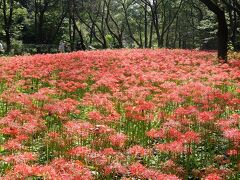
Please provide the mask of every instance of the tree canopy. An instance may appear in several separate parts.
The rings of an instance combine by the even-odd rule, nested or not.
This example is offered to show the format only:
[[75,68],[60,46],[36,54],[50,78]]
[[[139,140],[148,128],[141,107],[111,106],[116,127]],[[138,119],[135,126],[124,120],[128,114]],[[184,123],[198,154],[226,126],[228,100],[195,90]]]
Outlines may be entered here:
[[226,60],[226,53],[228,48],[236,50],[240,50],[240,38],[239,34],[240,28],[240,2],[236,0],[142,0],[0,0],[0,39],[4,44],[6,53],[12,53],[17,54],[27,52],[33,53],[52,52],[56,52],[60,41],[67,42],[67,51],[82,50],[89,48],[152,48],[157,47],[162,48],[205,49],[212,50],[219,49],[218,57]]

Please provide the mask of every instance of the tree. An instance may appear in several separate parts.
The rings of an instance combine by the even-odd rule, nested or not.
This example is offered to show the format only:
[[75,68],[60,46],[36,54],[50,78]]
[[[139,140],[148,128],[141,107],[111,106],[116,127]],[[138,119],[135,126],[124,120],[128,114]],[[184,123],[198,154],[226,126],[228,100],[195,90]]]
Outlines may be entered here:
[[207,6],[209,10],[213,12],[217,17],[218,25],[218,57],[219,59],[223,59],[226,63],[227,62],[228,42],[228,27],[225,15],[225,11],[215,2],[211,0],[199,0]]
[[12,34],[11,29],[12,31],[13,18],[14,4],[14,0],[8,0],[10,1],[4,0],[2,2],[2,7],[4,23],[3,23],[5,34],[6,45],[7,45],[6,49],[6,53],[9,54],[11,50],[11,42]]
[[53,8],[57,6],[58,0],[34,0],[35,13],[35,29],[36,43],[42,44],[47,42],[43,42],[46,41],[44,37],[44,24],[46,23],[45,20],[45,16],[47,12],[50,8]]
[[107,33],[107,29],[105,21],[106,11],[106,5],[103,0],[80,0],[82,1],[78,3],[80,4],[79,11],[77,14],[77,16],[81,23],[82,23],[87,27],[89,32],[90,32],[90,44],[92,44],[94,39],[96,40],[98,44],[100,44],[102,49],[106,49],[108,46],[106,37]]
[[240,45],[238,45],[237,40],[238,28],[239,28],[238,24],[240,24],[239,18],[240,16],[240,1],[234,0],[222,0],[223,3],[226,7],[228,13],[229,19],[229,23],[230,39],[233,46],[235,50],[240,49]]
[[[117,47],[122,48],[123,48],[123,33],[125,29],[125,25],[122,19],[118,17],[124,17],[120,14],[119,10],[123,11],[121,10],[123,9],[118,7],[121,7],[121,4],[117,3],[118,2],[113,3],[112,0],[104,0],[104,2],[106,6],[107,11],[105,21],[106,21],[106,25],[112,37],[116,39],[118,44]],[[115,13],[115,17],[111,11],[111,8]],[[117,12],[119,13],[116,13]]]
[[[96,48],[119,48],[128,47],[151,48],[155,47],[164,48],[202,49],[207,50],[213,50],[218,49],[218,55],[219,59],[224,59],[227,63],[227,56],[228,38],[235,50],[240,49],[240,0],[135,0],[0,0],[0,40],[4,39],[8,54],[12,49],[16,49],[18,42],[22,41],[28,47],[32,47],[32,52],[41,53],[50,51],[50,47],[56,48],[60,40],[66,40],[71,46],[71,50],[79,49],[84,50],[88,47],[92,46]],[[43,48],[42,44],[47,44],[47,50]]]

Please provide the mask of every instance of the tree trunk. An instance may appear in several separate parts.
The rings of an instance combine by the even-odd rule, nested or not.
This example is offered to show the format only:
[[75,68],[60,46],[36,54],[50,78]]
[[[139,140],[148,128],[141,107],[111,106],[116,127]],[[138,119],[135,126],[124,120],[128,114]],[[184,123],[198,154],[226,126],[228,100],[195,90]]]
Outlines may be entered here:
[[178,36],[178,31],[179,27],[178,29],[179,25],[179,21],[178,23],[179,19],[177,16],[175,27],[175,30],[173,44],[173,48],[176,48],[176,44]]
[[228,48],[227,50],[228,42],[228,28],[226,19],[224,10],[223,10],[216,4],[213,1],[209,0],[199,0],[207,6],[209,10],[210,10],[217,16],[218,26],[218,59],[223,60],[224,60],[225,63],[227,63],[227,56]]
[[9,28],[8,30],[5,30],[6,36],[5,34],[6,40],[6,52],[8,55],[11,51],[11,36]]
[[37,37],[38,41],[37,40],[38,44],[43,44],[44,43],[43,40],[43,31],[44,21],[44,17],[45,11],[44,10],[41,12],[40,13],[38,25],[38,39]]
[[237,51],[237,42],[236,44],[237,40],[236,42],[237,27],[238,29],[237,22],[237,13],[235,12],[233,12],[233,18],[232,29],[232,33],[231,40],[235,51],[236,49]]
[[76,21],[74,16],[73,15],[73,20],[72,18],[74,28],[78,33],[80,40],[79,44],[80,42],[80,49],[78,46],[79,49],[76,50],[86,50],[86,45],[85,47],[83,35],[81,29],[78,28]]
[[61,27],[64,20],[67,14],[67,10],[66,12],[63,12],[60,19],[58,23],[55,31],[52,36],[53,37],[49,39],[48,43],[54,43],[55,40]]
[[158,48],[161,48],[161,37],[159,23],[158,9],[157,5],[158,6],[156,1],[153,1],[153,2],[150,6],[152,19],[153,25],[156,33],[157,39]]
[[223,59],[225,62],[226,64],[227,60],[227,54],[228,48],[227,50],[228,42],[228,28],[225,15],[224,11],[220,11],[222,12],[217,15],[218,23],[218,57],[219,59]]
[[147,11],[147,4],[145,4],[144,9],[144,38],[145,36],[144,41],[144,45],[146,49],[148,46],[148,26]]
[[158,15],[155,13],[158,13],[154,11],[152,15],[153,16],[153,20],[156,34],[157,35],[157,39],[158,47],[161,48],[161,38],[159,24]]
[[149,39],[149,43],[148,47],[151,48],[152,48],[153,32],[153,22],[151,22],[150,31]]
[[38,36],[37,38],[38,32],[38,17],[37,19],[38,15],[38,9],[37,0],[33,1],[35,2],[34,7],[35,5],[34,18],[34,23],[35,37],[35,44],[38,40]]
[[127,12],[127,8],[123,2],[122,5],[124,12],[125,19],[128,30],[129,35],[132,40],[137,44],[139,48],[142,48],[142,46],[140,42],[135,38],[130,25],[128,17],[129,16]]
[[[118,44],[117,47],[118,48],[123,48],[123,44],[122,39],[123,31],[124,29],[122,25],[119,25],[112,15],[110,11],[111,7],[110,8],[111,2],[112,1],[107,1],[105,0],[104,2],[106,6],[107,10],[105,21],[107,28],[112,37],[116,39]],[[115,28],[110,26],[110,22],[112,22],[112,25],[116,27]],[[116,29],[115,31],[113,30]]]
[[[7,48],[6,47],[6,52],[8,55],[11,51],[11,32],[13,17],[13,11],[14,1],[12,0],[10,0],[9,5],[9,10],[7,8],[7,4],[6,0],[4,0],[3,3],[3,10],[4,26],[4,30],[6,34],[5,36]],[[9,11],[9,13],[7,12]]]

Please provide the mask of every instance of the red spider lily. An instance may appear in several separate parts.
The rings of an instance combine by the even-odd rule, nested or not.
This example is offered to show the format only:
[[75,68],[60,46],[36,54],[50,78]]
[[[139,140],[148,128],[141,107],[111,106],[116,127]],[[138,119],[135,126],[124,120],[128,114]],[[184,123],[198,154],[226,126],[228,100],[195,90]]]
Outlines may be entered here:
[[36,177],[47,179],[54,179],[58,180],[71,179],[75,179],[84,180],[93,179],[90,170],[89,170],[79,161],[67,161],[64,159],[54,159],[56,160],[52,161],[50,165],[42,166],[30,166],[25,164],[21,164],[14,166],[13,170],[8,172],[5,176],[1,178],[8,180],[15,179],[23,179],[30,178],[35,176]]
[[17,129],[19,128],[13,127],[5,127],[7,128],[2,128],[1,131],[1,133],[7,135],[11,135],[15,136],[19,134],[21,132]]
[[181,107],[177,108],[174,113],[176,116],[180,116],[191,115],[195,115],[199,112],[198,111],[197,107],[191,106],[189,106],[185,108]]
[[123,147],[127,139],[127,136],[121,133],[118,133],[114,135],[110,135],[109,138],[110,143],[114,146],[121,147]]
[[213,112],[200,112],[198,115],[199,121],[202,123],[206,123],[214,121],[214,117],[215,119],[214,114]]
[[91,128],[92,130],[94,126],[91,124],[87,122],[70,121],[68,121],[68,122],[64,124],[64,126],[66,129],[66,134],[69,136],[73,135],[80,136],[85,138],[88,137],[91,132]]
[[231,119],[227,120],[223,119],[225,120],[220,120],[216,123],[222,131],[224,131],[230,129],[238,124],[237,120],[233,120]]
[[183,123],[184,124],[192,124],[190,122],[188,123],[184,123],[188,120],[183,119],[179,120],[175,119],[167,119],[162,125],[163,129],[164,128],[170,129],[168,128],[172,129],[171,128],[177,129],[176,128],[180,129]]
[[29,140],[29,136],[25,135],[21,134],[23,135],[18,135],[16,136],[16,140],[20,141],[20,142],[24,141]]
[[208,180],[220,180],[223,179],[219,176],[217,175],[219,174],[212,173],[210,174],[206,177],[203,179]]
[[111,113],[116,114],[117,114],[115,110],[114,111],[114,106],[112,101],[108,100],[112,97],[107,94],[103,94],[99,93],[97,94],[91,95],[87,93],[86,94],[84,98],[84,101],[82,103],[83,105],[94,106],[97,108],[100,108],[106,110],[108,113],[113,114]]
[[143,177],[144,177],[144,173],[146,169],[143,165],[139,163],[134,163],[136,164],[131,164],[133,165],[129,166],[129,170],[132,176]]
[[53,166],[47,165],[43,166],[37,166],[33,167],[34,173],[35,171],[35,176],[47,179],[57,179],[61,180],[61,177],[59,177],[56,171]]
[[199,133],[197,133],[193,131],[189,131],[187,132],[181,137],[185,144],[186,143],[190,143],[194,142],[195,143],[199,143],[201,138],[200,137]]
[[46,88],[42,88],[38,90],[39,91],[31,95],[31,98],[38,101],[47,101],[51,99],[50,96],[51,95],[55,94],[56,93],[54,89]]
[[8,180],[15,179],[17,178],[20,179],[24,179],[35,175],[36,172],[34,171],[35,169],[33,167],[23,163],[22,164],[18,164],[14,166],[13,170],[9,171],[4,177],[1,178]]
[[140,163],[136,163],[131,165],[130,164],[129,169],[131,176],[135,176],[141,178],[157,180],[161,179],[166,180],[179,180],[178,176],[172,175],[163,174],[157,171],[150,169],[149,169],[145,167],[141,164]]
[[77,110],[77,106],[79,103],[79,102],[73,99],[67,98],[62,101],[58,101],[53,104],[48,104],[44,106],[44,109],[50,113],[52,114],[56,114],[60,116],[65,115],[68,113],[72,112],[76,110]]
[[136,107],[136,111],[140,111],[141,113],[141,111],[152,110],[154,109],[154,104],[152,102],[140,101],[136,103],[139,105]]
[[92,120],[97,121],[101,121],[103,118],[100,112],[94,111],[88,113],[88,117]]
[[51,166],[54,167],[55,170],[57,174],[57,178],[64,179],[74,178],[73,179],[85,180],[89,179],[89,180],[93,179],[91,174],[90,170],[85,167],[84,166],[80,161],[68,161],[64,159],[56,159],[51,162]]
[[159,131],[155,129],[151,129],[150,131],[146,132],[146,135],[151,138],[159,138],[163,136],[163,133],[162,135],[160,131],[159,133]]
[[86,86],[86,84],[83,84],[79,82],[71,81],[65,82],[61,81],[63,82],[60,82],[56,85],[59,87],[63,90],[69,92],[74,92],[78,89],[84,89]]
[[27,162],[31,161],[35,161],[37,159],[36,154],[34,154],[31,152],[24,152],[24,153],[12,155],[6,156],[4,156],[1,158],[0,159],[8,163],[21,164],[27,163]]
[[59,134],[55,132],[49,132],[48,135],[49,138],[54,139],[58,138],[59,136]]
[[110,128],[106,125],[95,125],[95,127],[91,129],[92,132],[97,135],[102,134],[111,134],[111,133],[115,132],[115,130]]
[[65,147],[66,143],[66,139],[63,139],[59,133],[55,132],[51,132],[47,133],[44,139],[45,144],[47,145],[52,144],[60,146],[61,148]]
[[113,156],[117,154],[117,150],[116,152],[113,148],[106,148],[104,149],[103,149],[101,153],[107,156]]
[[6,92],[6,94],[4,94],[4,93],[0,96],[8,102],[14,104],[22,104],[20,105],[31,107],[33,105],[31,100],[31,96],[26,94],[14,92]]
[[97,166],[105,166],[108,162],[109,161],[107,157],[104,155],[100,153],[96,152],[91,152],[90,154],[86,155],[87,158]]
[[105,74],[101,74],[101,76],[98,81],[97,81],[93,87],[94,88],[98,88],[102,86],[108,87],[110,90],[115,91],[118,87],[118,81],[117,77],[112,74],[108,73],[103,73]]
[[113,163],[108,166],[107,165],[104,169],[104,174],[106,175],[110,175],[108,174],[114,173],[122,175],[124,175],[128,173],[128,169],[121,164],[117,162],[115,163]]
[[238,150],[234,149],[231,149],[227,151],[227,155],[232,156],[237,156],[239,154]]
[[80,147],[76,147],[70,150],[69,153],[70,155],[74,156],[78,156],[83,158],[90,155],[92,151],[90,148],[86,147],[78,146]]
[[235,128],[231,128],[224,131],[224,137],[225,137],[230,140],[236,142],[240,143],[240,130]]
[[140,156],[144,156],[149,154],[149,150],[146,149],[138,145],[136,145],[134,146],[130,148],[129,148],[127,152],[131,155],[136,156],[134,157]]
[[4,149],[11,150],[19,150],[23,148],[23,146],[21,142],[22,141],[20,141],[17,139],[12,139],[8,140],[5,144],[3,144]]
[[184,144],[183,141],[175,140],[177,141],[169,142],[171,143],[159,144],[155,145],[156,149],[161,152],[179,153],[183,153],[185,150]]
[[8,116],[6,116],[0,120],[0,123],[3,124],[7,124],[11,122],[15,121],[16,118],[22,114],[23,113],[19,110],[11,110],[13,111],[9,111],[7,115]]
[[3,127],[0,131],[4,134],[13,135],[15,136],[21,134],[33,134],[44,129],[45,129],[44,121],[36,115],[34,116],[30,114],[24,114],[17,110],[12,110],[14,111],[10,111],[7,116],[0,120],[0,124],[1,124],[8,127]]
[[148,136],[154,138],[165,138],[178,139],[182,137],[182,133],[175,128],[169,127],[171,128],[164,127],[166,128],[162,128],[159,130],[155,130],[153,129],[148,132],[147,133]]
[[105,122],[117,122],[120,118],[121,117],[119,113],[115,112],[113,112],[111,113],[105,117]]
[[[185,178],[187,173],[192,175],[196,178],[220,178],[235,177],[240,169],[239,157],[239,86],[240,65],[238,60],[230,60],[228,65],[216,64],[213,52],[162,49],[158,50],[142,49],[126,50],[113,50],[77,52],[64,54],[10,57],[0,61],[0,125],[1,159],[4,163],[1,179],[29,179],[33,178],[46,179],[80,179],[117,178],[167,180]],[[214,165],[203,168],[212,163]]]
[[169,160],[165,162],[161,165],[161,170],[164,172],[171,172],[171,174],[175,174],[183,176],[182,175],[184,176],[185,172],[183,168],[177,165],[174,161],[170,160]]

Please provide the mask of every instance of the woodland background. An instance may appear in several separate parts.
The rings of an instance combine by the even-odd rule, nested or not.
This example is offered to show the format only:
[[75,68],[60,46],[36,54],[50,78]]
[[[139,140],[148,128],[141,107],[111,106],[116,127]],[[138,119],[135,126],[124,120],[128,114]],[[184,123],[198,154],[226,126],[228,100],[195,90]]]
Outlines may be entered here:
[[67,51],[91,49],[122,48],[151,48],[155,47],[191,49],[201,49],[214,50],[218,48],[217,45],[218,22],[224,20],[219,20],[214,10],[205,5],[213,4],[224,13],[226,22],[228,27],[228,49],[235,50],[240,50],[240,37],[239,33],[240,29],[240,2],[237,0],[209,0],[211,1],[197,0],[0,0],[0,40],[4,45],[7,54],[40,53],[52,53],[57,52],[60,40],[67,42]]

